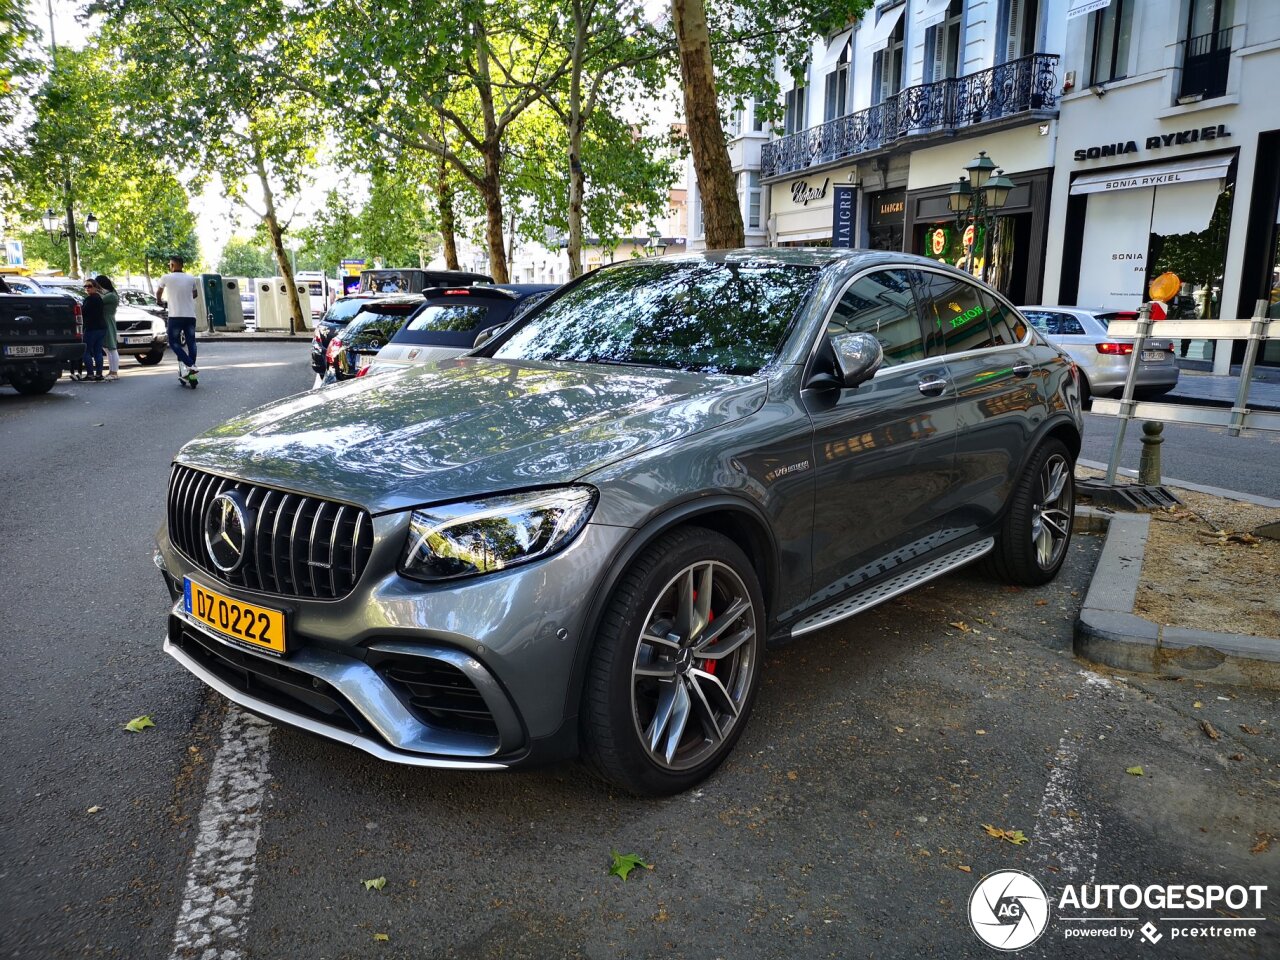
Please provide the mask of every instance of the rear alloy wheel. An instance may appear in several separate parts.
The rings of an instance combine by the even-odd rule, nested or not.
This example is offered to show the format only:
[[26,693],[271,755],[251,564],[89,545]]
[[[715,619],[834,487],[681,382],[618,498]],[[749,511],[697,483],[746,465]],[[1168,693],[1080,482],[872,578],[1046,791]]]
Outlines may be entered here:
[[1057,439],[1049,439],[1039,447],[1016,486],[989,562],[990,569],[1001,579],[1012,583],[1031,586],[1047,583],[1055,577],[1064,560],[1071,537],[1074,514],[1073,460],[1065,445]]
[[732,541],[711,531],[691,527],[666,536],[643,553],[617,587],[604,618],[589,674],[584,713],[585,755],[603,777],[634,793],[657,795],[675,793],[692,786],[710,774],[729,753],[745,725],[758,683],[762,645],[763,604],[757,578],[749,560]]

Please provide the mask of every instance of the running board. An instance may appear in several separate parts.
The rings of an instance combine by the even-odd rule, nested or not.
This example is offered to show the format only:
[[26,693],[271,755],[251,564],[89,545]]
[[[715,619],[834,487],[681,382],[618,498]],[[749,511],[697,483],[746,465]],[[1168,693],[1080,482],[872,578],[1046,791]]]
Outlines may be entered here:
[[791,636],[795,637],[820,629],[857,614],[971,562],[989,552],[994,547],[994,538],[989,537],[917,566],[913,567],[867,589],[854,594],[799,621],[791,630]]

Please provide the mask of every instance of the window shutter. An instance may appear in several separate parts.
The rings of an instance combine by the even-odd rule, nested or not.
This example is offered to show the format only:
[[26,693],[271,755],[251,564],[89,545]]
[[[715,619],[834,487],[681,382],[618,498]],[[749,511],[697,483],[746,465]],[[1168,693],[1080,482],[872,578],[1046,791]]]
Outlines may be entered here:
[[1025,0],[1009,0],[1009,12],[1005,62],[1016,60],[1022,55],[1021,42],[1025,12]]
[[883,87],[884,61],[884,51],[880,50],[875,52],[873,59],[873,67],[872,90],[874,104],[878,104],[883,101],[884,97]]
[[925,36],[923,65],[924,73],[923,79],[924,83],[930,83],[939,78],[938,67],[937,49],[940,45],[938,33],[939,28],[935,26],[927,29]]

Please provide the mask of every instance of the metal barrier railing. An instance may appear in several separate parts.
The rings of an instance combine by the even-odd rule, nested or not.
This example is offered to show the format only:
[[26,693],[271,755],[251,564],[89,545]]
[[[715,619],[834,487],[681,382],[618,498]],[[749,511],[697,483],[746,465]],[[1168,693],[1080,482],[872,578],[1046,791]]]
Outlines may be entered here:
[[1114,485],[1127,424],[1133,419],[1226,427],[1230,436],[1238,436],[1243,429],[1280,430],[1280,413],[1249,410],[1248,399],[1252,377],[1262,343],[1269,339],[1280,339],[1280,321],[1267,320],[1268,301],[1258,300],[1253,318],[1229,320],[1158,320],[1159,339],[1246,340],[1246,346],[1235,404],[1231,409],[1133,400],[1138,368],[1146,341],[1151,338],[1154,323],[1150,318],[1150,304],[1144,304],[1136,321],[1113,321],[1108,328],[1109,338],[1133,338],[1134,343],[1124,389],[1120,399],[1094,398],[1091,413],[1118,416],[1120,421],[1109,461],[1106,482]]

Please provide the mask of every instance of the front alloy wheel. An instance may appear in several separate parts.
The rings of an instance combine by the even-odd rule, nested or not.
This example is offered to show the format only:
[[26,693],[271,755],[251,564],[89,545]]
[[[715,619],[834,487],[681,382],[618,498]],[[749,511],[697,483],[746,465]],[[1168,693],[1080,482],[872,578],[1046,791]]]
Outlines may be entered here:
[[585,757],[603,777],[633,792],[653,795],[680,792],[706,777],[722,762],[745,726],[758,682],[762,649],[763,602],[755,571],[739,547],[722,535],[699,528],[684,528],[666,536],[642,553],[616,587],[604,616],[588,674],[583,709],[583,737]]
[[1048,438],[1034,453],[1012,492],[1011,500],[998,531],[994,548],[987,558],[987,569],[1002,581],[1026,586],[1042,585],[1053,579],[1064,561],[1071,537],[1074,513],[1073,458],[1067,447],[1057,438]]
[[1070,493],[1071,466],[1065,457],[1055,452],[1047,458],[1039,473],[1039,493],[1034,506],[1030,532],[1036,555],[1036,561],[1042,570],[1056,569],[1070,537],[1072,520]]

